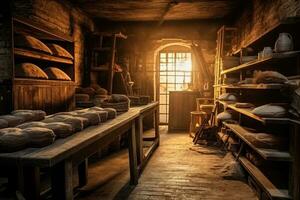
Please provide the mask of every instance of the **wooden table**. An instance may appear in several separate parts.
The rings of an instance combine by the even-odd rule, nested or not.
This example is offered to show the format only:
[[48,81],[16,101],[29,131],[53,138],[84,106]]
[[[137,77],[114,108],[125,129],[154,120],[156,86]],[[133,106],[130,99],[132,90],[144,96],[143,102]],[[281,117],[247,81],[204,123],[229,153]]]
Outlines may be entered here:
[[[53,199],[73,199],[73,186],[72,182],[73,172],[73,166],[78,166],[79,184],[81,186],[85,185],[87,181],[87,167],[88,165],[87,158],[91,155],[97,152],[102,145],[112,140],[127,131],[129,132],[129,152],[130,174],[130,183],[135,186],[138,182],[138,172],[137,155],[142,151],[140,143],[136,141],[136,137],[141,138],[142,131],[136,131],[136,126],[142,130],[142,124],[136,125],[136,122],[147,113],[154,111],[157,113],[158,103],[154,102],[144,106],[132,108],[129,111],[118,116],[114,119],[97,126],[91,126],[67,138],[58,140],[53,144],[43,148],[29,148],[22,151],[11,153],[4,153],[0,154],[0,166],[6,166],[12,169],[17,180],[17,188],[24,193],[26,199],[40,199],[40,168],[47,168],[51,170]],[[156,119],[156,140],[159,141],[158,124]]]

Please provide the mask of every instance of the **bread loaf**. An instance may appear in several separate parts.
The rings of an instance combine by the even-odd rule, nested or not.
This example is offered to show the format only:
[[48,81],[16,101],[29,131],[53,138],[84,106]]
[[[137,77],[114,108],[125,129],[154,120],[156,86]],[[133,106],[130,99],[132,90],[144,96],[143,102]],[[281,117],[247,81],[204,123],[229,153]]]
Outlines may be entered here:
[[62,80],[71,81],[71,79],[65,72],[58,68],[54,67],[49,67],[44,70],[44,71],[47,75],[49,79],[56,80]]
[[17,116],[23,118],[25,122],[32,121],[34,120],[34,114],[30,112],[24,111],[20,111],[22,112],[17,112],[12,115]]
[[233,94],[229,93],[224,93],[218,97],[219,100],[228,101],[237,101],[237,97]]
[[27,78],[35,78],[44,79],[48,79],[48,77],[46,73],[36,65],[31,63],[20,63],[22,64],[17,64],[15,68],[15,75],[16,77]]
[[267,105],[260,106],[252,110],[252,113],[258,116],[263,117],[282,117],[286,116],[287,112],[287,110],[283,107],[278,105],[266,104]]
[[116,118],[117,114],[117,113],[116,109],[112,108],[103,108],[105,112],[106,110],[108,113],[108,119],[112,119]]
[[5,128],[0,130],[0,152],[13,152],[21,150],[27,147],[29,143],[29,139],[27,136],[21,129],[17,128]]
[[128,102],[130,101],[128,97],[126,95],[118,94],[112,94],[110,100],[109,98],[109,102],[113,103],[124,102]]
[[39,121],[44,119],[46,115],[46,112],[41,110],[15,110],[10,113],[14,115],[16,114],[22,112],[20,113],[26,112],[31,113],[33,115],[33,119],[31,120],[35,121]]
[[17,126],[17,128],[23,129],[33,127],[45,127],[45,123],[43,122],[26,122],[28,123],[24,123]]
[[73,56],[65,49],[59,45],[51,43],[52,44],[47,44],[47,45],[52,52],[53,54],[54,55],[67,58],[73,59]]
[[17,35],[16,35],[14,39],[15,41],[15,45],[16,47],[20,47],[32,49],[44,52],[49,54],[53,54],[51,50],[41,41],[38,39],[34,37],[29,35],[19,34]]
[[25,120],[24,118],[20,116],[8,115],[2,115],[1,117],[0,115],[0,119],[2,119],[8,122],[8,126],[10,127],[14,127],[26,121]]
[[55,135],[53,131],[51,129],[39,127],[30,127],[32,128],[27,128],[23,129],[23,132],[28,135],[27,136],[29,139],[29,146],[35,148],[37,147],[38,148],[47,146],[53,143],[55,139]]
[[97,114],[95,110],[94,112],[92,111],[88,112],[82,111],[78,111],[76,116],[78,117],[82,117],[88,119],[89,123],[89,125],[98,125],[101,121],[100,117],[98,113]]
[[105,109],[97,106],[95,106],[93,107],[88,108],[88,110],[95,111],[102,111]]
[[76,132],[83,130],[84,126],[84,121],[85,119],[85,123],[89,121],[88,120],[84,118],[81,118],[75,117],[71,115],[57,115],[50,117],[42,121],[46,123],[57,122],[63,122],[69,124],[74,128],[72,129]]
[[283,75],[275,71],[256,71],[254,72],[253,83],[254,83],[258,84],[261,83],[269,84],[267,83],[284,83],[288,81],[288,79]]
[[72,126],[73,125],[71,125],[67,123],[61,122],[53,122],[49,123],[45,123],[45,125],[44,127],[52,130],[58,139],[59,138],[64,138],[69,136],[73,134],[75,131]]
[[0,129],[5,128],[9,127],[8,126],[8,122],[4,119],[0,119]]

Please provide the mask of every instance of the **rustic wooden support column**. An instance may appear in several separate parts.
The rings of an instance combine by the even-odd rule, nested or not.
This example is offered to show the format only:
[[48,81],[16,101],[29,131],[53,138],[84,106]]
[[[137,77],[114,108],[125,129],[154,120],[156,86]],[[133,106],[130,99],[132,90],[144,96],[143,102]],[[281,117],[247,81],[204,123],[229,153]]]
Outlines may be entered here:
[[65,160],[53,167],[52,174],[52,183],[53,199],[66,200],[72,200],[73,198],[73,168],[72,161],[70,160]]
[[138,174],[137,157],[137,153],[136,144],[137,146],[136,139],[135,124],[135,120],[133,120],[132,124],[131,129],[129,132],[129,155],[130,173],[130,184],[133,185],[137,185],[138,183]]
[[41,199],[40,198],[40,168],[38,167],[26,167],[28,166],[24,167],[24,195],[26,199],[35,200]]
[[154,113],[154,123],[155,133],[155,137],[157,140],[157,144],[158,146],[160,141],[159,130],[159,114],[158,107],[156,107]]
[[88,158],[86,158],[83,162],[78,165],[78,173],[79,183],[79,187],[82,187],[87,184],[88,180]]
[[136,142],[137,146],[136,144],[137,152],[137,158],[139,167],[141,167],[143,163],[144,156],[143,149],[143,116],[140,115],[136,121],[136,129],[137,127],[136,136]]

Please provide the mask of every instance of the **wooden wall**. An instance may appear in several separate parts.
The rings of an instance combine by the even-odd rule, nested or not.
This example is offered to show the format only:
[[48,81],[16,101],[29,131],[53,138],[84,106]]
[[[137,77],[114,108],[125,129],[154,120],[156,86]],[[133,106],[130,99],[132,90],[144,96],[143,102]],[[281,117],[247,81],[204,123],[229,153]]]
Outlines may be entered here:
[[238,35],[237,46],[245,46],[258,37],[262,34],[266,32],[272,27],[278,23],[282,19],[288,17],[300,16],[300,1],[296,0],[252,0],[245,3],[244,9],[240,16],[236,18],[235,25],[238,29]]

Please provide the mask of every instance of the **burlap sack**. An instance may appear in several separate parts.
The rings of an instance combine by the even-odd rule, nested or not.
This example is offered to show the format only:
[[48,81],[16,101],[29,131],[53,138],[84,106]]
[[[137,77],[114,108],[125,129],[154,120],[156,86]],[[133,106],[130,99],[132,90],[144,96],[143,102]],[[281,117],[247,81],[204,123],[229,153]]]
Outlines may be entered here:
[[108,116],[107,117],[108,119],[112,119],[116,118],[117,114],[117,113],[116,109],[112,108],[104,108],[103,107],[104,111],[108,112]]
[[24,118],[20,116],[8,115],[2,115],[1,117],[0,115],[0,119],[3,119],[7,121],[8,122],[8,126],[10,127],[14,127],[20,124],[25,122],[25,119]]
[[72,59],[73,59],[73,56],[65,49],[59,45],[51,43],[51,44],[48,43],[47,45],[51,51],[52,51],[53,55],[67,58]]
[[222,112],[217,115],[217,120],[220,122],[232,119],[232,117],[231,113],[230,113],[226,111]]
[[285,138],[281,137],[279,137],[273,134],[263,133],[255,133],[251,134],[248,134],[244,136],[257,148],[276,149],[284,149],[286,146],[287,148],[287,141]]
[[22,111],[21,112],[17,112],[13,114],[12,115],[16,116],[21,117],[23,118],[25,122],[32,121],[34,120],[34,114],[32,112]]
[[17,64],[15,68],[15,75],[16,77],[27,78],[35,78],[44,79],[48,79],[48,77],[46,73],[36,65],[31,63],[20,63],[22,64]]
[[46,112],[41,110],[15,110],[11,112],[12,115],[13,113],[13,115],[18,113],[21,112],[27,112],[32,114],[33,115],[33,119],[31,120],[35,121],[39,121],[44,119],[46,115]]
[[102,111],[105,109],[97,106],[95,106],[93,107],[88,108],[88,110],[95,111]]
[[29,138],[27,136],[21,129],[17,128],[6,128],[0,130],[0,152],[13,152],[18,151],[24,149],[28,146],[29,142]]
[[49,79],[54,80],[62,80],[71,81],[71,79],[65,72],[58,68],[54,67],[49,67],[45,69],[44,70],[44,71],[47,75]]
[[0,129],[5,128],[9,127],[8,126],[8,122],[4,119],[0,119]]
[[95,89],[94,89],[91,87],[84,87],[86,88],[82,88],[81,91],[82,94],[86,94],[90,96],[91,97],[95,95]]
[[55,139],[55,135],[53,131],[51,129],[39,127],[30,127],[32,128],[27,128],[23,129],[23,132],[28,135],[29,141],[29,146],[35,148],[39,148],[47,146],[53,143]]

